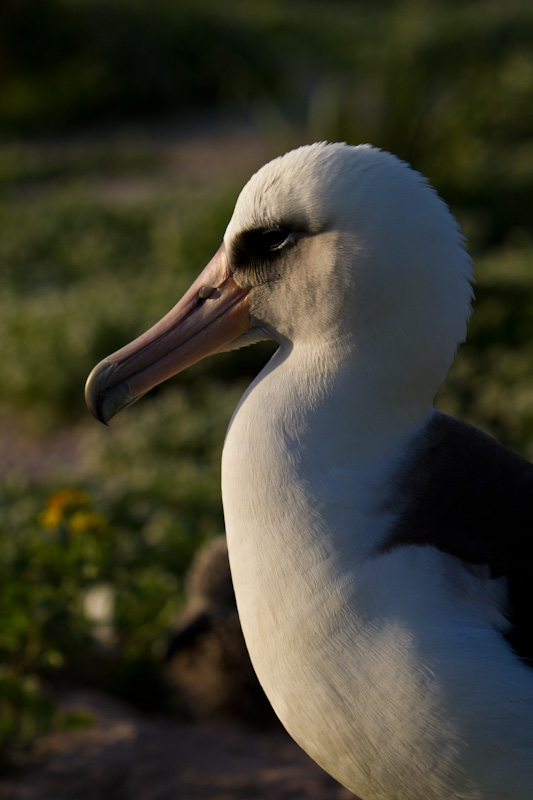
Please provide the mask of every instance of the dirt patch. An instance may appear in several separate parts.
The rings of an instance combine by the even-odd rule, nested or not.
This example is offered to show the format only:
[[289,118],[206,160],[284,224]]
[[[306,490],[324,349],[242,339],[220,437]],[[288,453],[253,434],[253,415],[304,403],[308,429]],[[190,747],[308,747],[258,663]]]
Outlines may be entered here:
[[228,723],[208,723],[196,724],[165,719],[143,717],[130,708],[103,695],[91,692],[75,692],[62,699],[63,709],[86,709],[94,719],[93,725],[85,729],[47,735],[35,744],[26,767],[11,779],[0,780],[0,798],[6,800],[357,800],[353,794],[338,784],[307,757],[283,731],[257,732]]

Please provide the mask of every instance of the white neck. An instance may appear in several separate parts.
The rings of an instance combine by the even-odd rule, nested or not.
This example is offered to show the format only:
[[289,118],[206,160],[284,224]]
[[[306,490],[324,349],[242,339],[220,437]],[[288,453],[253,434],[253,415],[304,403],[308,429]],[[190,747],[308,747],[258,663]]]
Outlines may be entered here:
[[[321,604],[317,587],[337,587],[342,603],[342,583],[373,552],[385,533],[387,517],[380,504],[384,500],[381,489],[408,441],[431,412],[430,403],[415,409],[389,402],[384,385],[376,388],[377,377],[371,370],[357,369],[340,355],[300,346],[283,345],[243,396],[230,425],[224,449],[222,468],[223,498],[231,566],[241,620],[252,658],[280,635],[282,608],[287,610],[287,627],[294,632],[296,618],[301,617],[302,631],[308,619],[315,626],[321,609],[310,608]],[[263,657],[255,663],[261,679],[268,680]],[[329,614],[335,610],[330,597],[327,604]]]

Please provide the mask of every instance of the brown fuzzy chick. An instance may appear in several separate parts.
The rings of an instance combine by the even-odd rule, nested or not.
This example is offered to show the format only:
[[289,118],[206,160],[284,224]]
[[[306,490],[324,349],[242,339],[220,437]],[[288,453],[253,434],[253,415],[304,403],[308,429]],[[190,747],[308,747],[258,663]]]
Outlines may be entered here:
[[208,542],[197,555],[186,577],[186,605],[171,635],[167,648],[168,680],[176,690],[180,701],[194,718],[222,717],[234,719],[254,726],[269,727],[278,721],[254,673],[245,644],[239,620],[231,577],[225,536],[221,535]]

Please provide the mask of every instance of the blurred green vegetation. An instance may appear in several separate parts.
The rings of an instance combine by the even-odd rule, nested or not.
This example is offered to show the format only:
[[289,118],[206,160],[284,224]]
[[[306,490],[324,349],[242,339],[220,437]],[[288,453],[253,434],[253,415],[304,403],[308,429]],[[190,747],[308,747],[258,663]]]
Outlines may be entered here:
[[[74,724],[58,717],[48,689],[65,680],[87,681],[125,695],[148,709],[166,704],[159,666],[167,629],[180,606],[183,574],[199,544],[222,529],[218,468],[224,432],[239,395],[272,350],[263,345],[198,364],[103,429],[87,417],[82,394],[86,375],[97,361],[138,334],[169,308],[216,249],[249,166],[197,172],[175,164],[168,141],[131,134],[148,119],[170,114],[178,132],[193,112],[210,129],[224,119],[246,120],[247,129],[273,154],[315,138],[369,141],[399,154],[427,175],[458,216],[475,258],[477,303],[468,336],[438,401],[441,408],[475,423],[528,457],[533,458],[533,8],[528,2],[315,2],[311,0],[213,3],[163,0],[7,0],[0,30],[0,348],[0,422],[47,446],[65,425],[75,431],[81,448],[79,468],[59,464],[48,474],[6,474],[0,494],[0,759],[54,724]],[[94,616],[98,598],[108,617]]]

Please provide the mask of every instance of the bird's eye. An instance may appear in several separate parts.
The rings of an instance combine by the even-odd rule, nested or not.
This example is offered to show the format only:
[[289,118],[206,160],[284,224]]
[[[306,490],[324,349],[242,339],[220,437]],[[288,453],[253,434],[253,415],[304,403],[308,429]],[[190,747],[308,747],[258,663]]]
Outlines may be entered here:
[[277,261],[285,251],[297,244],[297,235],[293,230],[286,228],[255,228],[240,233],[231,244],[231,254],[230,261],[233,269],[261,272]]
[[280,229],[272,229],[262,231],[263,244],[265,248],[273,252],[281,250],[291,242],[294,240],[294,234],[286,230]]

